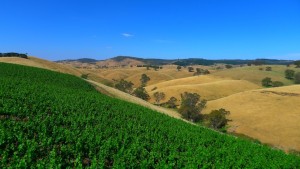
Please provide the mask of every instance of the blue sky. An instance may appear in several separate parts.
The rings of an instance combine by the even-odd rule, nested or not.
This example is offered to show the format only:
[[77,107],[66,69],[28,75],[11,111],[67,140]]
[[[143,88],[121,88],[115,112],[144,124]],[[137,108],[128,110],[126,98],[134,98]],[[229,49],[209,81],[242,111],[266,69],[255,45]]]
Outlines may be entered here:
[[105,59],[119,55],[123,55],[148,58],[164,58],[168,59],[187,58],[228,59],[247,59],[264,58],[287,59],[300,59],[300,0],[187,0],[183,1],[165,0],[87,0],[46,0],[40,1],[26,0],[0,0],[1,9],[0,20],[0,52],[21,52],[51,60],[72,59],[85,57],[99,59]]

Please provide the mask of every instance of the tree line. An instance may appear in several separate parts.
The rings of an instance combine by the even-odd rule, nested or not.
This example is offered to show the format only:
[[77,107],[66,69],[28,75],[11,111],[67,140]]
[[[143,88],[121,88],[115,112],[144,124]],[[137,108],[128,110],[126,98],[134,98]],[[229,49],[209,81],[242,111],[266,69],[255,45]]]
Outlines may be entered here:
[[0,57],[15,57],[26,58],[27,59],[28,58],[27,54],[16,53],[14,52],[11,52],[7,53],[0,53]]

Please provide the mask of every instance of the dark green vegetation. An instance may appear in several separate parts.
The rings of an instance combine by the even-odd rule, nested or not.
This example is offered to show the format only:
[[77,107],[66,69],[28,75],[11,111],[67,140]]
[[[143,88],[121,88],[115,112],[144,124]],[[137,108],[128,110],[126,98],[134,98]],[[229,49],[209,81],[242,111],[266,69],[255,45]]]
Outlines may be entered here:
[[17,57],[26,58],[27,59],[28,58],[27,54],[23,54],[12,52],[8,53],[0,53],[0,57]]
[[130,94],[132,92],[133,88],[133,84],[134,85],[130,80],[129,82],[123,79],[122,79],[117,83],[115,84],[115,88],[119,90]]
[[211,168],[300,168],[300,158],[293,155],[288,155],[278,150],[273,150],[268,147],[214,132],[210,130],[189,124],[137,105],[109,97],[99,93],[90,85],[80,78],[36,68],[0,63],[0,168],[67,168],[80,168],[84,166],[89,166],[93,168]]
[[206,104],[206,100],[200,100],[200,95],[196,93],[183,92],[185,93],[181,94],[181,105],[178,111],[182,116],[184,118],[190,121],[197,122],[201,120],[202,119],[201,114],[202,110],[205,108]]

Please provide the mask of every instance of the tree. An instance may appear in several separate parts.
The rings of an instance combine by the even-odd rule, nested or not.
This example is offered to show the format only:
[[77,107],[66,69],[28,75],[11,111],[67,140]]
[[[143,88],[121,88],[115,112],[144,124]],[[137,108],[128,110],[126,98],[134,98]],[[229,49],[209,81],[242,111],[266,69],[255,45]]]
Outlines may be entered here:
[[267,87],[268,87],[272,86],[272,82],[271,78],[267,77],[263,79],[262,82],[262,86]]
[[196,68],[196,73],[195,71],[194,76],[203,74],[206,75],[204,74],[209,74],[210,73],[206,68],[205,70],[200,68]]
[[270,66],[266,67],[266,69],[264,70],[268,71],[272,71],[272,67],[268,67]]
[[211,111],[211,112],[208,116],[208,118],[209,126],[215,129],[220,129],[226,126],[229,120],[225,118],[227,117],[226,116],[230,114],[230,112],[225,110],[226,109],[220,108],[222,109],[216,110]]
[[195,71],[194,70],[194,68],[192,67],[188,67],[188,71],[191,72]]
[[179,65],[177,67],[177,71],[180,71],[182,67]]
[[205,108],[206,102],[206,100],[200,100],[200,95],[199,95],[196,93],[190,93],[186,92],[182,94],[181,95],[181,105],[178,111],[182,116],[184,118],[188,120],[196,122],[200,120],[201,118],[201,111]]
[[141,76],[140,83],[141,81],[141,86],[144,86],[142,87],[146,86],[147,82],[150,80],[150,76],[149,78],[146,74],[142,74]]
[[284,85],[282,82],[278,81],[274,81],[273,83],[272,81],[272,86],[275,87],[280,87]]
[[228,69],[230,69],[234,66],[230,65],[226,64],[228,65],[226,65],[224,66]]
[[170,108],[176,108],[176,104],[177,100],[175,97],[171,97],[166,103],[167,107]]
[[295,79],[294,77],[295,83],[296,84],[300,84],[300,72],[299,72],[295,74]]
[[286,69],[288,70],[285,70],[285,77],[288,79],[294,79],[295,73],[295,71],[290,69]]
[[150,97],[144,87],[141,86],[137,88],[133,91],[133,95],[137,97],[147,101],[148,99],[149,101]]
[[157,105],[158,104],[159,104],[161,100],[163,100],[165,97],[165,93],[161,92],[155,92],[153,95],[155,99]]
[[116,88],[121,91],[128,93],[131,93],[133,89],[133,83],[131,81],[129,82],[123,79],[121,79],[116,85],[115,83],[115,88]]
[[294,63],[296,66],[296,68],[300,68],[300,60],[295,61]]

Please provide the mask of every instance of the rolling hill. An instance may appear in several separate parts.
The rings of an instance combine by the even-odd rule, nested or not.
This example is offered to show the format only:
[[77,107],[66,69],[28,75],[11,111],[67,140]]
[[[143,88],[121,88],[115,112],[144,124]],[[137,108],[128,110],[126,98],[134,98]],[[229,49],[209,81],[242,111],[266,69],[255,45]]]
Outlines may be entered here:
[[287,151],[292,150],[300,151],[300,133],[298,129],[300,128],[300,85],[293,85],[284,87],[263,89],[246,91],[208,102],[207,108],[203,111],[207,113],[215,109],[224,108],[230,111],[231,113],[229,117],[232,121],[230,124],[232,132],[240,133],[259,140],[264,143],[267,143]]
[[79,78],[68,74],[64,74],[42,69],[4,63],[0,63],[0,148],[0,168],[78,168],[89,167],[94,168],[98,167],[103,168],[197,168],[300,168],[300,160],[298,156],[285,154],[283,151],[272,149],[266,146],[253,143],[249,141],[218,133],[202,127],[193,125],[137,105],[109,97],[97,92],[90,84]]

